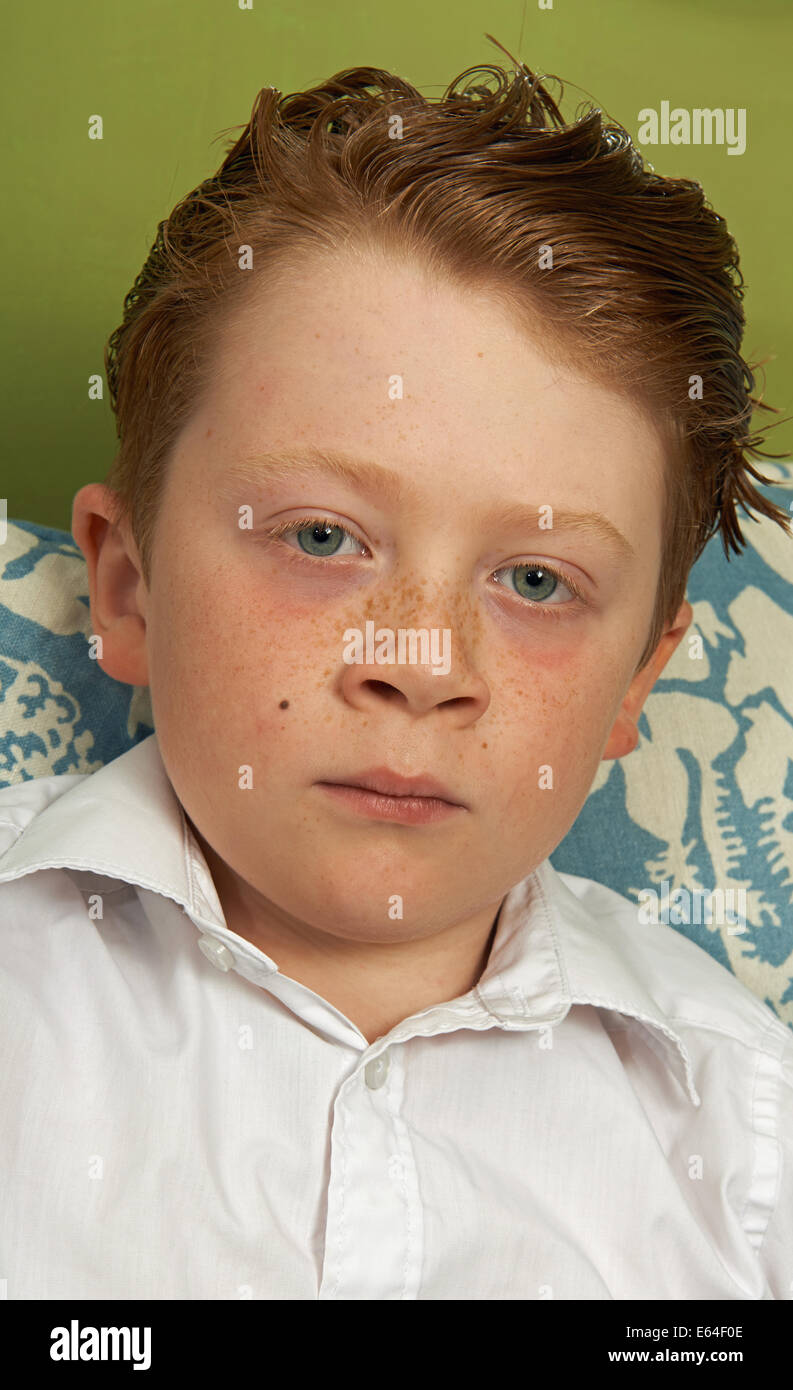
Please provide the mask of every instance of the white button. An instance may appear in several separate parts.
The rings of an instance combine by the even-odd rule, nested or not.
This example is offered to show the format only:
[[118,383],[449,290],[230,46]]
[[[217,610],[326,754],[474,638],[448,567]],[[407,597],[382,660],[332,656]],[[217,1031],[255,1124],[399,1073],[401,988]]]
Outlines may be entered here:
[[364,1070],[366,1084],[369,1089],[377,1089],[382,1086],[386,1079],[389,1067],[389,1052],[386,1050],[367,1063]]
[[198,939],[198,945],[205,957],[221,971],[226,972],[232,969],[234,965],[234,957],[225,944],[210,936],[204,935]]

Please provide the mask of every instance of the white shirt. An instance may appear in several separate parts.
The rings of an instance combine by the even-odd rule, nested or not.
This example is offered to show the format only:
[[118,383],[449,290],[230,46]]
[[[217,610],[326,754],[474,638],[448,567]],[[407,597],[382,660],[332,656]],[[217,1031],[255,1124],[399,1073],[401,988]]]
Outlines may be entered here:
[[227,928],[211,876],[163,766],[155,733],[94,774],[49,777],[0,789],[0,1269],[9,1299],[791,1299],[793,1295],[793,1035],[723,967],[668,925],[640,926],[636,906],[603,885],[541,865],[504,901],[487,967],[474,990],[405,1019],[371,1045],[345,1015],[312,990],[279,972],[277,962]]

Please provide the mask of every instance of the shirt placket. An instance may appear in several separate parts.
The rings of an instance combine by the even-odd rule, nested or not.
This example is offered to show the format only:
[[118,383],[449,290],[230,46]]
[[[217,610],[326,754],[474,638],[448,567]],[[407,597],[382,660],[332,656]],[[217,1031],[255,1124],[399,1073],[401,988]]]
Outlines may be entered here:
[[391,1044],[376,1052],[373,1045],[361,1058],[361,1064],[340,1088],[333,1110],[324,1258],[319,1299],[413,1299],[418,1297],[423,1249],[423,1223],[415,1158],[407,1124],[402,1113],[406,1058],[405,1044]]

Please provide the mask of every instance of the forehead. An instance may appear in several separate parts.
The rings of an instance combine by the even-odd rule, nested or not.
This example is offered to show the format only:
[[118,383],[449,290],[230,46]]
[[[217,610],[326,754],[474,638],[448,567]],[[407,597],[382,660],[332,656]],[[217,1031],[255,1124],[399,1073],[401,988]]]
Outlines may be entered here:
[[210,428],[217,462],[302,443],[373,457],[415,479],[430,505],[507,496],[607,511],[618,527],[638,533],[657,525],[663,493],[664,442],[656,423],[636,401],[586,374],[577,360],[563,360],[556,345],[549,345],[539,319],[533,334],[496,293],[463,288],[413,262],[360,253],[332,257],[322,255],[278,267],[223,326],[217,337],[210,383],[190,437],[193,447]]

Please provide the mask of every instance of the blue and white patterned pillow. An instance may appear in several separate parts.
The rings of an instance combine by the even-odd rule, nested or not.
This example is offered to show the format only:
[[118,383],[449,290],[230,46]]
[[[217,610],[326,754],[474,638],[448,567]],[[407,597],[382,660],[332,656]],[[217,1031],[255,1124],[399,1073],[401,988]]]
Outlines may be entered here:
[[5,543],[0,548],[0,786],[57,774],[94,772],[154,731],[148,689],[126,685],[107,676],[88,653],[91,630],[87,565],[72,534],[23,521],[8,521]]
[[[695,621],[644,705],[638,748],[624,759],[602,763],[578,820],[550,858],[557,870],[597,880],[637,902],[637,920],[647,919],[654,891],[661,918],[703,947],[793,1028],[793,544],[774,522],[741,520],[748,548],[728,563],[716,536],[691,572],[688,590]],[[91,773],[153,732],[149,691],[112,680],[89,656],[90,617],[86,562],[70,534],[22,521],[10,521],[0,553],[0,786],[59,773]],[[721,891],[736,910],[737,924],[702,921],[702,892]],[[793,471],[764,461],[763,469],[777,480],[766,492],[786,509],[793,494]],[[689,636],[702,636],[700,657]]]

